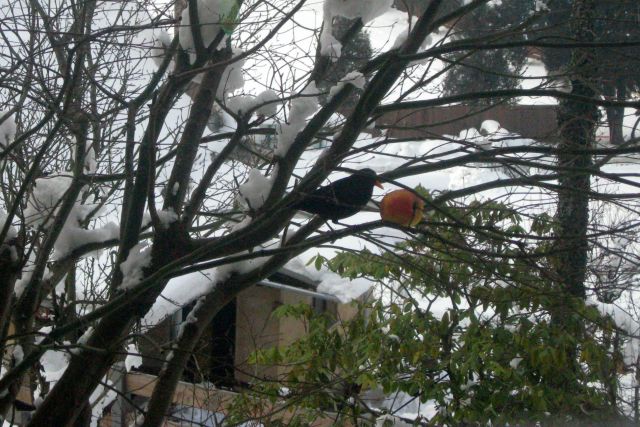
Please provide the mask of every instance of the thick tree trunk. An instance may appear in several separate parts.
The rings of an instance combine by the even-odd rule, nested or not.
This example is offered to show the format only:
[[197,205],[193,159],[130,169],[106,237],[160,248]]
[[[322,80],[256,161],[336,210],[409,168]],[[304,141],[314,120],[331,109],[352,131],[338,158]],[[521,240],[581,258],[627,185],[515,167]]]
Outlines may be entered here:
[[[13,293],[20,266],[21,255],[14,258],[13,254],[21,253],[21,249],[12,241],[0,246],[0,341],[6,345],[7,332],[9,328],[10,312],[13,299]],[[19,388],[19,384],[17,383],[6,393],[0,397],[0,417],[5,416],[11,407]],[[2,350],[6,349],[3,345]]]
[[[557,375],[550,379],[556,386],[569,392],[576,386],[578,367],[577,352],[577,345],[583,333],[583,323],[573,311],[577,301],[586,297],[585,283],[588,254],[588,242],[587,235],[589,216],[589,198],[591,169],[593,165],[591,155],[585,151],[593,147],[595,140],[595,132],[598,116],[598,109],[594,104],[572,100],[563,100],[558,111],[558,121],[560,132],[558,163],[561,168],[560,188],[558,194],[555,265],[556,269],[558,299],[552,310],[552,320],[559,335],[559,340],[566,355],[567,365],[558,367]],[[572,94],[592,98],[596,95],[593,89],[594,59],[592,50],[587,48],[577,48],[572,51],[570,67],[572,78]],[[573,2],[572,19],[572,30],[574,39],[581,42],[593,41],[594,0],[577,0]]]
[[[607,120],[609,127],[610,143],[613,145],[620,145],[624,143],[623,125],[624,113],[624,107],[606,107]],[[619,101],[624,101],[626,97],[626,88],[622,80],[618,79],[616,82],[615,87],[611,86],[611,94],[610,98]]]
[[608,107],[606,111],[609,128],[610,143],[613,145],[620,145],[624,143],[623,128],[624,107]]
[[[594,104],[564,99],[560,104],[558,115],[558,122],[560,130],[560,147],[561,152],[558,156],[558,163],[563,168],[560,186],[557,214],[558,229],[557,234],[557,247],[558,251],[557,266],[558,277],[564,291],[572,296],[584,298],[588,243],[587,238],[587,230],[589,215],[589,196],[592,161],[591,154],[584,151],[593,147],[595,139],[595,132],[598,116],[598,109]],[[596,95],[589,82],[593,80],[595,66],[591,49],[582,48],[572,51],[571,71],[574,77],[572,81],[573,94],[591,98]],[[576,39],[583,42],[593,41],[593,21],[595,2],[591,0],[575,0],[573,8],[573,32]]]

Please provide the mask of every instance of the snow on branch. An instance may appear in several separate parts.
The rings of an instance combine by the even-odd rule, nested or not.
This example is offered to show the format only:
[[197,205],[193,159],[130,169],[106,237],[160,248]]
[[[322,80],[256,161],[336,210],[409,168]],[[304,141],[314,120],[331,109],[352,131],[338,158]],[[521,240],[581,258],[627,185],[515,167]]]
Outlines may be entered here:
[[[102,242],[117,238],[119,234],[119,227],[111,221],[102,227],[91,229],[83,228],[82,224],[96,209],[98,205],[87,203],[83,204],[80,196],[79,197],[66,220],[62,230],[54,245],[55,259],[60,259],[78,247],[88,244]],[[33,227],[48,227],[56,214],[63,198],[73,182],[71,175],[60,174],[40,178],[35,181],[33,190],[24,213],[27,225]]]
[[329,56],[335,62],[341,55],[342,45],[333,35],[333,18],[337,16],[341,16],[348,19],[355,19],[359,18],[365,24],[390,10],[394,0],[370,0],[366,1],[356,0],[325,0],[324,7],[324,21],[320,39],[320,44],[321,48],[320,53],[323,56]]
[[[226,22],[230,19],[234,20],[237,13],[237,5],[236,0],[197,0],[197,8],[198,24],[201,40],[206,49],[213,42],[218,34],[226,28]],[[182,48],[190,54],[191,61],[193,62],[196,56],[195,51],[196,47],[194,41],[190,16],[189,5],[183,11],[181,15],[181,25],[179,29],[179,37]]]
[[298,133],[306,126],[306,119],[317,111],[319,107],[317,97],[318,91],[314,82],[311,82],[300,94],[300,96],[292,100],[289,116],[289,123],[281,125],[277,132],[278,138],[278,143],[274,154],[282,157],[286,154]]

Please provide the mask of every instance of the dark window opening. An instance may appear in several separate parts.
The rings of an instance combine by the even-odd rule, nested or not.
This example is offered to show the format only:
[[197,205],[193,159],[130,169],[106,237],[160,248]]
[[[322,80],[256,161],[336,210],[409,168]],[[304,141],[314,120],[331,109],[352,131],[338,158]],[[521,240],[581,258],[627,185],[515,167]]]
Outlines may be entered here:
[[328,300],[324,298],[313,297],[311,303],[312,307],[317,314],[324,314],[328,316],[334,323],[337,319],[337,303],[334,301]]
[[[200,382],[207,381],[217,386],[226,386],[231,387],[235,384],[234,373],[236,329],[236,318],[237,304],[235,299],[230,302],[215,316],[208,329],[203,334],[200,341],[196,347],[185,368],[183,375],[183,380],[191,382]],[[182,316],[186,318],[193,305],[193,303],[183,309]]]

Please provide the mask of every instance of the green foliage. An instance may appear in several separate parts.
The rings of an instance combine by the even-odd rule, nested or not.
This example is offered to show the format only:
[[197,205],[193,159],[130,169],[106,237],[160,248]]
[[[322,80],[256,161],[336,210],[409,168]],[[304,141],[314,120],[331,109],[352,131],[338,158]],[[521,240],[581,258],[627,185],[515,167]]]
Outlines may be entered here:
[[[438,409],[431,421],[434,425],[494,422],[501,424],[543,419],[546,415],[579,417],[585,411],[609,411],[610,407],[605,383],[615,387],[616,379],[611,360],[619,356],[604,337],[611,334],[611,324],[601,318],[597,310],[577,300],[569,301],[571,315],[592,326],[577,335],[559,327],[551,320],[558,303],[558,295],[548,275],[550,258],[544,238],[552,233],[553,224],[549,215],[541,214],[524,220],[512,209],[498,203],[473,203],[465,208],[449,207],[440,209],[429,218],[429,225],[411,240],[397,245],[395,251],[379,254],[368,251],[340,253],[330,260],[319,255],[312,261],[318,268],[325,266],[347,278],[365,277],[387,286],[376,299],[360,305],[356,316],[336,327],[305,305],[279,307],[276,316],[290,316],[304,321],[309,334],[285,348],[264,350],[254,355],[253,363],[288,365],[287,377],[277,385],[289,389],[287,396],[299,407],[340,414],[337,419],[366,416],[356,397],[365,391],[380,388],[386,394],[401,392]],[[526,229],[532,233],[524,239]]]

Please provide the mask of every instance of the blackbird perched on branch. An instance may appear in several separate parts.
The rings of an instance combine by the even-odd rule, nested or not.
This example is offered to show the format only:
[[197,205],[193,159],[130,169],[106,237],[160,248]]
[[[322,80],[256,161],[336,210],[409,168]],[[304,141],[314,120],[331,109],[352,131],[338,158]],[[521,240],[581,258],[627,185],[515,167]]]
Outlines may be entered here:
[[355,172],[351,176],[340,179],[328,185],[319,188],[311,193],[306,195],[299,201],[292,206],[295,209],[302,210],[336,222],[340,219],[346,218],[353,215],[361,210],[368,202],[372,195],[374,185],[380,188],[383,188],[376,173],[372,169],[366,168]]

